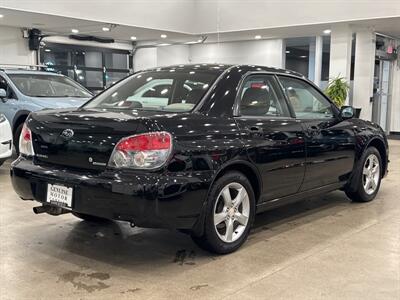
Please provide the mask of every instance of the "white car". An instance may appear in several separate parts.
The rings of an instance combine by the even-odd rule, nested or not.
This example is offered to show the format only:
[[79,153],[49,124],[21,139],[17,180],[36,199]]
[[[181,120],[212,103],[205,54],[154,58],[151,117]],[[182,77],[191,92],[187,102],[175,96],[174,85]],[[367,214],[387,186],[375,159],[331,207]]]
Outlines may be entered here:
[[12,156],[12,134],[11,127],[6,117],[2,114],[0,114],[0,166],[9,158]]

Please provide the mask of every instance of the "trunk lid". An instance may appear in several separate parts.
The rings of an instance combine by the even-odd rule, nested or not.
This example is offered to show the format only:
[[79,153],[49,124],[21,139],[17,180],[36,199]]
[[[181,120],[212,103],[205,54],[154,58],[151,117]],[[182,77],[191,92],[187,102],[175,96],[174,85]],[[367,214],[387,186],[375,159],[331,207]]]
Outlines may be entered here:
[[39,164],[42,163],[63,166],[71,168],[101,171],[105,169],[115,146],[122,138],[139,133],[148,132],[151,128],[154,132],[154,126],[149,118],[136,114],[123,112],[114,112],[98,110],[77,110],[73,111],[63,110],[49,113],[44,111],[32,114],[28,121],[28,125],[32,132],[35,155],[35,159]]

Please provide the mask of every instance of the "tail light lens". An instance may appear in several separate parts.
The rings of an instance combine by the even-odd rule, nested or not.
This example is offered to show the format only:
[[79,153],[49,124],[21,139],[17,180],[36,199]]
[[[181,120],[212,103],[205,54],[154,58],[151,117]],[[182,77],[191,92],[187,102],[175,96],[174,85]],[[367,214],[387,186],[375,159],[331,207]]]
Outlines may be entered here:
[[113,152],[109,162],[109,166],[119,168],[148,169],[153,169],[158,168],[165,164],[171,152],[172,146],[172,138],[170,134],[166,132],[151,132],[153,133],[148,133],[131,136],[120,140]]
[[32,140],[32,135],[31,130],[27,127],[26,122],[23,126],[20,137],[19,144],[19,150],[21,154],[28,156],[34,156],[34,152]]

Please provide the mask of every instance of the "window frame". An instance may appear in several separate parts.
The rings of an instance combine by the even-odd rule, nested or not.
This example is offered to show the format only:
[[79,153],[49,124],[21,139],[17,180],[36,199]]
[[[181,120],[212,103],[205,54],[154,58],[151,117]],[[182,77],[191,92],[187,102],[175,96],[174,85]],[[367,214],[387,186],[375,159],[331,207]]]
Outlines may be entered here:
[[[281,84],[277,77],[275,72],[259,71],[249,71],[243,75],[239,82],[238,87],[235,98],[233,112],[233,117],[250,118],[255,119],[253,118],[262,119],[294,119],[295,117],[293,113],[292,109],[288,102],[286,94],[282,88]],[[276,93],[279,92],[282,94],[283,100],[289,113],[289,116],[280,116],[262,115],[258,116],[254,115],[244,115],[240,113],[241,95],[244,85],[247,81],[248,78],[257,76],[271,76],[274,81],[275,81],[278,91],[275,91]]]
[[[288,74],[276,74],[276,77],[279,84],[289,106],[293,114],[293,117],[297,120],[303,121],[324,120],[330,120],[337,119],[340,115],[339,107],[338,109],[334,104],[320,89],[320,88],[313,83],[308,80],[304,78]],[[291,103],[288,98],[285,87],[283,85],[280,79],[280,77],[286,77],[303,82],[304,84],[309,86],[313,89],[320,95],[329,103],[332,110],[333,116],[332,118],[299,118],[296,114],[294,109]]]
[[[5,76],[0,74],[0,78],[1,78],[6,82],[7,86],[7,87],[6,91],[7,95],[6,99],[18,100],[18,97],[13,88],[11,85],[12,84],[13,84],[9,77],[7,76],[6,78]],[[14,96],[14,98],[13,98],[9,96]]]

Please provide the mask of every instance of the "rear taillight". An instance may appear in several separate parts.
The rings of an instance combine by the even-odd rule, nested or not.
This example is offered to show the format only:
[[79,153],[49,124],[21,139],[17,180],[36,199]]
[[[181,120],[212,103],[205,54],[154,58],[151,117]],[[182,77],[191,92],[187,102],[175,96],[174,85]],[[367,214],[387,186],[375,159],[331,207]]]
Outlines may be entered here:
[[21,154],[28,156],[34,156],[33,144],[32,141],[32,135],[31,130],[27,127],[26,122],[23,126],[20,137],[19,144],[19,150]]
[[140,134],[124,138],[116,145],[109,162],[109,166],[119,168],[148,169],[153,169],[161,167],[167,161],[172,149],[172,138],[170,134],[166,132],[152,132],[150,133]]

